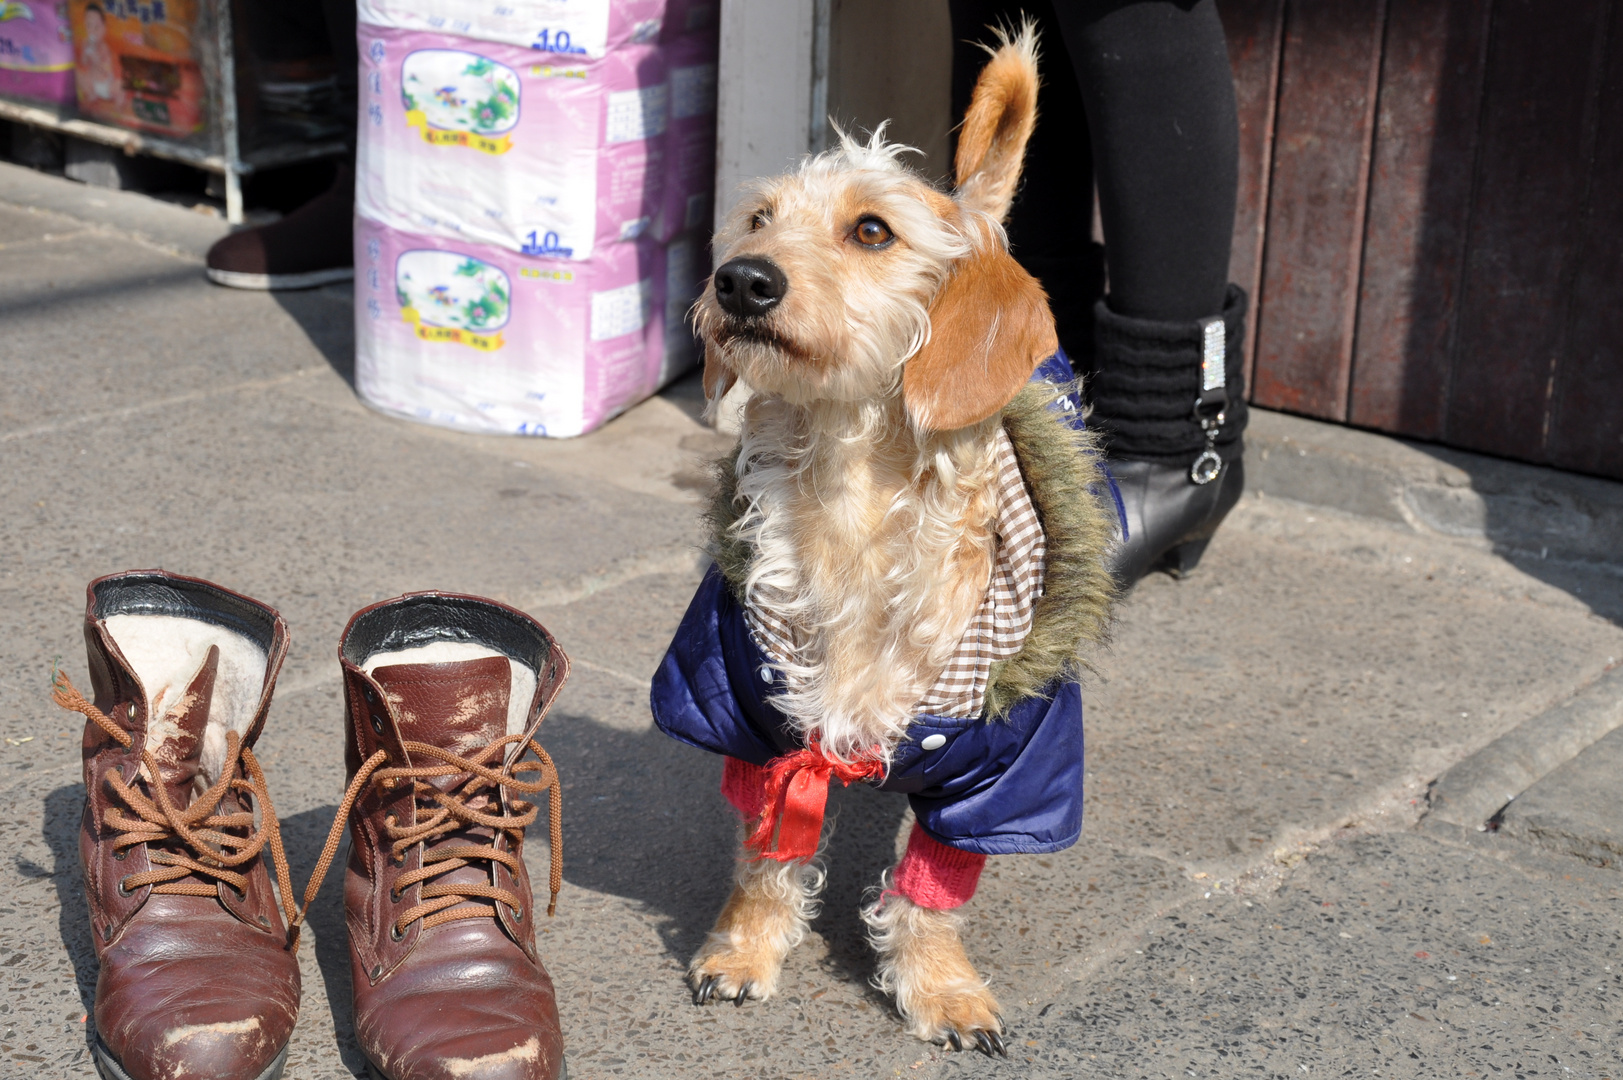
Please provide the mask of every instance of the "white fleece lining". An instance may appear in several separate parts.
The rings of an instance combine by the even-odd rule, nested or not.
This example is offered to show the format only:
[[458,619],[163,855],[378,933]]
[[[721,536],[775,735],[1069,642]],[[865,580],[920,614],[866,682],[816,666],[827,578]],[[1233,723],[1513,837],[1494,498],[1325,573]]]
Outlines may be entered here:
[[268,659],[266,652],[244,635],[195,619],[168,615],[118,614],[105,619],[106,629],[138,677],[147,695],[143,710],[146,721],[145,749],[155,751],[180,730],[169,714],[206,661],[210,646],[218,646],[220,654],[202,748],[200,786],[205,787],[217,780],[225,758],[228,730],[245,737],[252,723],[263,692]]
[[463,662],[492,657],[502,657],[508,660],[511,681],[506,726],[507,736],[520,734],[525,730],[531,702],[537,687],[537,674],[530,667],[496,650],[473,642],[442,640],[421,646],[375,654],[366,659],[360,667],[369,677],[379,667],[403,664],[434,664]]

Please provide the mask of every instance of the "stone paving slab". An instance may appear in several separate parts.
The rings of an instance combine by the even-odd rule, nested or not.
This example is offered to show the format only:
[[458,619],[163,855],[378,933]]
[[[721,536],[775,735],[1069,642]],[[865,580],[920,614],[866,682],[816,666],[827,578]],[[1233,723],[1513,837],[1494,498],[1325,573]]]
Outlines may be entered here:
[[1252,490],[1407,525],[1416,531],[1490,545],[1502,554],[1534,562],[1589,561],[1623,569],[1623,483],[1388,436],[1256,408],[1247,431],[1247,483]]
[[1503,812],[1499,830],[1508,837],[1525,839],[1550,849],[1575,855],[1599,866],[1616,868],[1623,864],[1623,728],[1612,731],[1517,797]]
[[[1568,699],[1526,721],[1450,769],[1433,784],[1428,796],[1431,815],[1453,824],[1481,828],[1523,792],[1623,725],[1623,667],[1614,666]],[[1552,781],[1547,791],[1571,792],[1575,797],[1592,798],[1570,783],[1571,773]]]
[[[1623,1060],[1623,877],[1550,860],[1505,860],[1407,832],[1340,838],[1269,896],[1193,896],[1141,924],[1138,933],[1050,1002],[1018,1034],[1027,1077],[1181,1077],[1617,1077]],[[962,1076],[978,1071],[956,1062],[941,1075]]]

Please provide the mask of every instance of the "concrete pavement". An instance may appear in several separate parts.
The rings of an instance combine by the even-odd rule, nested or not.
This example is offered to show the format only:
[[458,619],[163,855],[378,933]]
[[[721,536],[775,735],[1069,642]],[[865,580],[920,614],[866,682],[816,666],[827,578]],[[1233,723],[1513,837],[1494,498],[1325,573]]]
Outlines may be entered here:
[[[107,571],[154,565],[211,578],[280,607],[295,638],[261,747],[299,883],[307,878],[343,786],[335,641],[353,609],[412,588],[439,587],[492,595],[537,614],[575,659],[575,673],[542,735],[565,781],[565,892],[540,937],[556,981],[573,1077],[1026,1076],[1623,1076],[1623,875],[1533,835],[1587,807],[1605,821],[1606,768],[1551,763],[1530,780],[1545,815],[1448,822],[1427,814],[1430,785],[1599,686],[1623,657],[1623,576],[1604,556],[1621,548],[1605,514],[1618,485],[1578,482],[1590,525],[1568,516],[1544,531],[1578,539],[1541,558],[1518,539],[1374,511],[1345,471],[1311,482],[1273,458],[1283,436],[1263,417],[1252,455],[1269,464],[1189,582],[1150,578],[1128,600],[1088,698],[1088,803],[1083,841],[1055,857],[994,859],[965,917],[967,946],[1005,1005],[1013,1036],[1008,1063],[913,1042],[875,991],[855,909],[907,829],[903,801],[867,790],[837,791],[827,901],[810,940],[790,958],[781,999],[741,1009],[691,1006],[679,975],[725,895],[733,827],[716,789],[718,763],[652,730],[646,684],[697,579],[702,466],[725,442],[699,423],[692,379],[581,440],[550,442],[464,436],[381,417],[359,404],[348,386],[350,294],[342,287],[277,297],[221,291],[202,280],[196,216],[145,203],[133,228],[86,201],[110,195],[0,165],[0,737],[0,979],[0,1061],[5,1075],[85,1077],[95,971],[74,846],[80,803],[77,724],[47,701],[52,659],[83,684],[83,585]],[[304,1003],[287,1075],[340,1078],[361,1068],[348,1026],[348,977],[338,888],[328,885],[306,934]],[[1332,430],[1283,417],[1275,427],[1332,445],[1338,466],[1398,475]],[[1436,454],[1455,505],[1473,506],[1472,469]],[[529,846],[533,872],[546,865],[541,834]],[[1428,452],[1381,440],[1413,465]],[[1278,456],[1328,468],[1319,451]]]

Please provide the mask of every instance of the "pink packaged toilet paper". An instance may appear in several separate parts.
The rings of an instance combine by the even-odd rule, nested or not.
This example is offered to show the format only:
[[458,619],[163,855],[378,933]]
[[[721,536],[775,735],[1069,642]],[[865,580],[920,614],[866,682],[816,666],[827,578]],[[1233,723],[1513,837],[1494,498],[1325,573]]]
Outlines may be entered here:
[[443,426],[489,433],[570,436],[586,432],[651,394],[692,363],[692,346],[673,333],[667,353],[667,247],[648,241],[610,246],[588,263],[528,257],[504,249],[400,231],[358,216],[355,223],[356,291],[356,389],[365,400],[383,411]]
[[670,111],[664,156],[665,170],[660,210],[655,219],[655,236],[662,241],[684,231],[711,231],[716,139],[717,68],[718,42],[714,32],[684,35],[667,45]]
[[381,27],[454,34],[474,40],[507,44],[566,57],[599,58],[624,45],[642,44],[716,25],[718,0],[358,0],[359,22]]
[[603,245],[644,237],[661,209],[669,90],[663,46],[626,46],[598,59],[563,58],[507,45],[471,41],[453,36],[361,25],[362,105],[356,196],[359,213],[397,229],[461,237],[531,255],[576,260],[590,259]]
[[66,0],[0,0],[0,94],[67,106],[75,101],[75,59]]

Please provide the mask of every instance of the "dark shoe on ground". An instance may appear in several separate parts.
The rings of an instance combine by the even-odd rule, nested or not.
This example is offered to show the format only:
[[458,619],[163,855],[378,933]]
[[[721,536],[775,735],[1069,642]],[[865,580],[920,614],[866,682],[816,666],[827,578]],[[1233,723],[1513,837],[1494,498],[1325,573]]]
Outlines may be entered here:
[[1225,450],[1223,466],[1216,478],[1202,485],[1192,481],[1189,467],[1145,461],[1112,461],[1109,466],[1121,493],[1128,526],[1128,539],[1116,547],[1109,558],[1109,569],[1123,592],[1151,571],[1164,570],[1181,579],[1192,574],[1212,536],[1243,493],[1244,473],[1240,442]]
[[288,642],[286,626],[275,610],[207,582],[153,570],[104,577],[90,584],[85,628],[94,702],[86,701],[61,672],[56,677],[55,700],[87,718],[82,750],[86,801],[80,832],[80,853],[99,969],[95,999],[95,1063],[105,1080],[165,1080],[181,1076],[229,1080],[273,1080],[281,1075],[299,1005],[300,975],[266,867],[273,862],[285,905],[292,899],[275,812],[252,747],[261,730]]
[[350,786],[306,897],[312,897],[337,847],[346,815],[353,840],[346,873],[345,906],[350,939],[356,1036],[373,1080],[558,1080],[566,1074],[553,984],[535,948],[535,909],[522,849],[525,827],[538,817],[538,794],[547,791],[552,853],[551,893],[554,901],[561,884],[560,793],[551,761],[533,738],[568,673],[568,659],[543,627],[515,609],[478,597],[420,592],[369,607],[354,615],[339,647],[347,701],[346,750]]
[[208,278],[220,285],[247,290],[289,290],[306,289],[353,278],[353,226],[354,174],[351,165],[342,165],[331,189],[274,223],[233,233],[217,242],[208,253],[206,262]]

